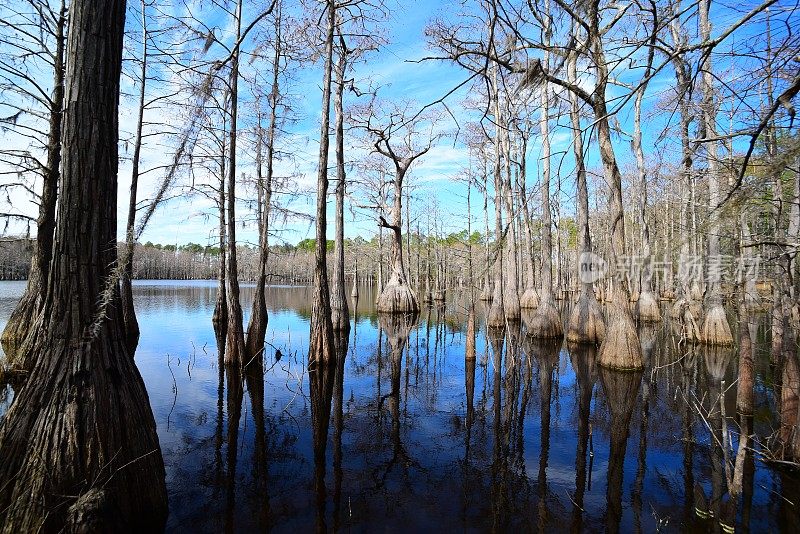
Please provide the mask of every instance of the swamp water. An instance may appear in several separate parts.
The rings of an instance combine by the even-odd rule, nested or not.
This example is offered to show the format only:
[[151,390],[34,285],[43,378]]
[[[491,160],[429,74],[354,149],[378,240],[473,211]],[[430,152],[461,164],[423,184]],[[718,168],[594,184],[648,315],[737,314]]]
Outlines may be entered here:
[[[314,529],[353,531],[656,531],[720,531],[718,522],[700,520],[695,513],[694,486],[699,484],[717,509],[726,498],[721,439],[720,393],[725,385],[725,408],[734,445],[738,439],[735,407],[737,351],[679,346],[668,321],[639,330],[645,352],[645,372],[621,373],[598,368],[591,349],[534,341],[524,335],[524,325],[500,337],[484,328],[484,304],[478,304],[473,359],[468,359],[467,313],[457,297],[445,307],[424,308],[416,323],[376,317],[371,289],[362,287],[346,351],[343,368],[310,377],[306,365],[311,290],[301,287],[273,287],[268,290],[269,323],[263,367],[241,379],[220,367],[211,320],[216,294],[216,281],[139,281],[133,286],[141,336],[135,359],[148,389],[166,465],[170,512],[167,531],[310,531]],[[772,469],[751,455],[744,464],[743,496],[737,511],[737,527],[743,530],[796,532],[800,523],[800,475]],[[763,316],[754,330],[755,388],[754,432],[763,439],[781,428],[776,408],[779,374],[770,361]],[[0,328],[4,325],[25,283],[0,282]],[[13,399],[13,390],[0,385],[0,419]],[[244,286],[241,294],[247,313],[253,288]]]

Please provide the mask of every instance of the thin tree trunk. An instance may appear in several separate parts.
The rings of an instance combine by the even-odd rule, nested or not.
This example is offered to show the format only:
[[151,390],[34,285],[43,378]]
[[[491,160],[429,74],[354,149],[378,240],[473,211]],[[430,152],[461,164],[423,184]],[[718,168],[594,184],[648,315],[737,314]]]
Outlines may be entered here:
[[123,321],[126,334],[126,342],[130,353],[134,354],[138,343],[140,332],[133,301],[132,283],[133,273],[133,260],[135,245],[135,229],[137,194],[145,102],[146,86],[148,71],[147,59],[148,51],[147,43],[148,37],[146,8],[144,0],[140,4],[142,20],[142,55],[140,75],[141,83],[139,90],[138,113],[133,155],[126,235],[125,252],[123,256],[120,281],[121,305]]
[[227,288],[226,303],[228,320],[227,325],[225,355],[225,365],[241,365],[246,355],[246,350],[243,325],[243,317],[240,299],[240,290],[238,276],[238,266],[236,244],[236,176],[237,166],[236,161],[237,139],[239,58],[240,50],[238,43],[241,32],[241,25],[243,0],[239,0],[237,9],[236,20],[237,30],[236,35],[237,43],[232,54],[230,78],[230,117],[228,174],[226,202],[227,206],[227,253],[226,274]]
[[335,192],[336,196],[335,227],[335,256],[333,278],[333,289],[331,295],[332,327],[338,331],[349,332],[350,326],[350,319],[345,287],[344,236],[344,201],[346,182],[344,154],[344,135],[343,124],[344,120],[343,101],[343,95],[345,82],[344,77],[347,66],[347,50],[344,38],[340,35],[340,51],[338,60],[334,70],[336,75],[334,99],[335,129],[335,146],[337,181]]
[[43,182],[37,221],[37,233],[27,285],[23,294],[8,320],[0,338],[8,366],[29,369],[36,362],[27,362],[19,360],[17,352],[30,330],[42,305],[48,288],[56,217],[56,207],[60,174],[62,142],[61,138],[65,67],[64,54],[66,45],[67,11],[66,3],[62,0],[55,28],[55,46],[53,60],[53,89],[50,102],[46,169],[43,174]]
[[335,358],[334,334],[331,316],[331,306],[327,270],[326,232],[327,228],[326,205],[328,186],[328,159],[333,50],[333,43],[335,24],[335,4],[333,0],[327,0],[327,24],[325,46],[325,60],[322,102],[322,116],[320,128],[320,144],[317,183],[315,259],[310,330],[309,353],[309,372],[321,373]]
[[[550,200],[551,159],[551,151],[549,125],[550,101],[550,90],[548,82],[544,82],[540,88],[540,115],[539,122],[542,160],[541,167],[541,180],[540,191],[542,198],[542,222],[541,243],[542,247],[541,262],[541,288],[540,292],[541,300],[537,309],[529,325],[529,333],[535,337],[544,338],[554,338],[563,336],[563,329],[560,312],[555,304],[553,292],[553,280],[552,219]],[[550,8],[549,0],[545,0],[545,15],[546,25],[544,33],[547,48],[549,44],[550,24],[549,26]],[[545,51],[543,61],[544,65],[549,66],[549,53]]]
[[[40,334],[29,338],[21,349],[25,361],[37,361],[0,427],[0,532],[163,531],[167,515],[165,472],[154,420],[144,383],[125,344],[117,281],[109,284],[117,259],[116,239],[118,148],[118,109],[125,15],[125,0],[72,0],[69,13],[70,27],[66,57],[65,101],[70,103],[64,110],[62,140],[64,154],[60,187],[61,200],[55,227],[54,260],[42,311],[31,328]],[[92,123],[93,135],[86,135],[86,125]]]
[[[638,215],[641,231],[641,257],[642,261],[639,294],[636,306],[636,310],[639,320],[645,322],[655,322],[661,319],[659,304],[652,292],[651,247],[650,229],[647,214],[647,172],[642,143],[641,112],[642,103],[647,87],[647,82],[643,81],[639,86],[634,101],[634,126],[633,147],[636,158],[638,185]],[[654,51],[652,47],[648,50],[648,63],[644,75],[645,80],[650,77]]]
[[269,98],[270,116],[266,142],[266,176],[262,178],[262,147],[264,142],[260,113],[257,134],[256,172],[259,196],[259,270],[246,339],[248,360],[260,357],[263,352],[268,319],[265,291],[268,259],[269,255],[269,222],[271,207],[272,186],[274,159],[275,136],[277,127],[277,112],[279,92],[279,78],[282,42],[281,37],[281,5],[278,3],[274,26],[275,32],[271,94]]

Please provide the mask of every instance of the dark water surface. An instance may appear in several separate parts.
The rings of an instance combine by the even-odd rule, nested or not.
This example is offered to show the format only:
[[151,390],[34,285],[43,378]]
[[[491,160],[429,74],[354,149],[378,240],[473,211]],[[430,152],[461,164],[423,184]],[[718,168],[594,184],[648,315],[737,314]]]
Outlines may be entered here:
[[[221,369],[211,323],[216,282],[137,282],[134,287],[141,337],[136,359],[148,390],[165,460],[170,504],[169,531],[210,532],[267,530],[305,532],[317,529],[352,531],[651,531],[719,530],[718,523],[696,518],[693,488],[698,482],[709,498],[725,494],[724,462],[715,440],[721,440],[722,419],[718,400],[723,387],[733,444],[739,439],[735,408],[737,351],[679,346],[667,320],[654,328],[640,329],[647,369],[638,373],[618,373],[597,367],[592,349],[537,342],[525,336],[524,325],[499,338],[485,330],[483,305],[478,305],[474,360],[466,359],[467,317],[463,303],[423,310],[417,322],[377,319],[370,290],[363,288],[341,368],[309,376],[306,364],[311,293],[307,288],[273,287],[268,291],[269,323],[263,367],[242,379]],[[797,474],[775,471],[750,455],[745,467],[737,524],[743,530],[798,532],[800,484]],[[753,423],[758,436],[770,436],[781,424],[776,414],[775,369],[771,366],[763,318],[755,330],[756,414]],[[5,322],[25,283],[0,282],[0,328]],[[0,386],[0,418],[13,398],[11,390]],[[247,313],[253,288],[244,287],[241,295]],[[704,406],[702,418],[690,403]]]

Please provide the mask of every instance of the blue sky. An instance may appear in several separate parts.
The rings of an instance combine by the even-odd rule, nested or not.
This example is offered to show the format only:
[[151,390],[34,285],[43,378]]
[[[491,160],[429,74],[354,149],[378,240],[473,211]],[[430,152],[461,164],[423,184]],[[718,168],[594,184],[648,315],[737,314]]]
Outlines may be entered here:
[[[436,2],[420,1],[388,2],[389,17],[382,25],[390,43],[358,65],[355,76],[360,86],[378,85],[380,98],[392,101],[412,99],[421,107],[444,95],[468,76],[466,72],[443,61],[416,61],[430,54],[425,42],[424,29],[433,17],[453,18],[463,7],[460,1],[441,0]],[[455,179],[469,163],[469,154],[461,140],[450,137],[443,140],[414,165],[406,182],[413,187],[412,220],[421,219],[423,230],[432,199],[438,205],[444,226],[441,231],[457,231],[466,227],[466,185]],[[302,193],[291,202],[291,209],[308,214],[315,208],[314,190],[318,152],[322,70],[319,62],[296,72],[292,92],[298,96],[294,104],[299,113],[298,119],[282,139],[280,148],[294,152],[293,163],[279,162],[276,172],[296,175],[293,192]],[[184,176],[173,191],[174,198],[160,207],[140,240],[164,243],[214,243],[217,224],[212,204],[208,199],[189,194]],[[655,137],[664,129],[668,114],[654,112],[657,105],[675,84],[670,66],[650,83],[644,106],[644,148],[651,160],[661,151],[668,164],[678,159],[671,156],[678,147],[675,137],[668,137],[654,150]],[[553,124],[553,193],[561,203],[561,216],[574,214],[574,177],[568,131]],[[361,209],[348,210],[346,216],[346,235],[368,237],[376,231],[376,213]],[[208,10],[208,3],[187,0],[188,4],[219,37],[230,33],[230,21]],[[144,146],[142,169],[153,168],[170,160],[169,141],[162,139]],[[313,235],[313,224],[305,219],[289,219],[276,240],[294,243]],[[131,164],[123,159],[119,175],[119,237],[123,238]],[[718,2],[711,16],[717,32],[752,6],[728,6]],[[446,103],[462,127],[476,115],[463,107],[466,87],[450,96]],[[536,188],[540,146],[535,135],[528,144],[528,188]],[[122,99],[120,121],[123,138],[129,136],[135,125],[135,111],[132,97]],[[617,135],[616,152],[623,170],[630,169],[633,162],[628,135]],[[141,178],[139,199],[150,197],[160,179],[159,172],[151,172]],[[735,47],[764,29],[757,24],[734,34],[724,47]],[[17,193],[11,200],[14,210],[32,215],[36,210],[24,194]],[[616,123],[626,134],[632,131],[631,104],[616,116]],[[255,228],[249,223],[237,231],[239,242],[252,243],[257,241]],[[240,152],[238,175],[253,173],[252,156]],[[348,160],[358,159],[364,152],[351,137],[346,142]],[[152,122],[180,123],[178,116],[163,116],[163,109],[146,116]],[[736,69],[719,58],[718,65],[725,76],[736,78]],[[248,3],[244,18],[245,24],[252,20],[260,2]],[[595,145],[589,147],[589,168],[599,172]],[[363,204],[363,191],[355,185],[349,189],[357,204]],[[206,60],[225,56],[220,46],[216,45],[209,50]],[[636,80],[638,72],[621,70],[617,75],[627,81]],[[483,228],[482,214],[473,211],[473,227]],[[123,91],[131,95],[136,89],[129,79],[124,79]],[[244,221],[253,218],[242,203],[239,216]],[[482,205],[480,194],[473,190],[473,209]],[[439,128],[454,129],[455,122],[445,120]],[[608,96],[623,94],[623,89],[611,88]],[[244,117],[247,98],[245,93],[240,113]],[[333,197],[329,202],[329,221],[332,221]],[[132,17],[128,28],[137,29],[137,23]],[[252,196],[240,186],[241,197]],[[130,17],[138,16],[132,4]],[[187,8],[179,7],[172,11],[177,14]],[[465,2],[469,9],[474,9],[474,2]],[[350,177],[358,181],[357,172],[351,172]],[[721,112],[720,123],[726,122]],[[331,152],[330,167],[334,164]],[[14,233],[13,225],[7,232]]]

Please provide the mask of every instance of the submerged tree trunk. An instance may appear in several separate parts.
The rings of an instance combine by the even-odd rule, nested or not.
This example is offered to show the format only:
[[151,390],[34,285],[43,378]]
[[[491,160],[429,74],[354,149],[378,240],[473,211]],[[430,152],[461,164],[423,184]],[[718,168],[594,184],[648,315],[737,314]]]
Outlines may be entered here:
[[[706,145],[707,167],[709,198],[707,253],[707,263],[720,256],[720,240],[719,207],[721,199],[720,190],[720,179],[718,169],[718,144],[716,140],[716,105],[714,99],[714,76],[711,70],[711,60],[708,54],[700,67],[701,71],[702,115],[706,138],[711,139]],[[712,345],[733,345],[733,336],[723,307],[719,280],[709,272],[706,299],[706,312],[701,334],[701,342]],[[699,0],[698,11],[701,41],[706,42],[710,41],[711,25],[709,18],[710,0]]]
[[[594,274],[589,268],[595,263],[591,261],[591,239],[589,231],[589,215],[588,192],[579,104],[577,96],[570,91],[570,116],[573,134],[573,151],[576,167],[577,217],[577,235],[579,256],[577,277],[580,287],[578,299],[571,311],[567,331],[567,338],[570,342],[599,344],[605,337],[605,324],[601,309],[595,297],[593,288]],[[567,59],[568,79],[569,83],[577,83],[577,54],[570,54]]]
[[141,84],[139,90],[138,112],[132,164],[131,180],[126,231],[125,251],[122,260],[120,282],[121,308],[127,345],[130,353],[134,354],[139,341],[140,331],[133,301],[132,283],[133,273],[133,260],[135,245],[135,229],[137,194],[142,138],[142,134],[145,106],[146,84],[148,73],[147,55],[148,51],[147,45],[148,38],[146,8],[144,0],[141,1],[142,35]]
[[[542,225],[541,242],[542,246],[541,263],[541,300],[530,326],[529,335],[540,338],[555,338],[563,336],[563,327],[560,313],[555,303],[553,291],[553,266],[552,227],[553,221],[550,202],[551,156],[549,117],[551,101],[549,84],[545,80],[539,89],[540,93],[540,116],[539,121],[542,159],[541,166]],[[549,46],[550,34],[550,18],[549,0],[544,3],[544,15],[545,25],[543,33],[546,50]],[[543,60],[545,66],[549,68],[549,52],[545,50]]]
[[275,137],[277,125],[277,114],[281,52],[281,17],[280,4],[275,19],[275,36],[271,93],[269,97],[270,115],[266,144],[266,176],[262,178],[262,148],[264,143],[260,112],[257,134],[256,167],[258,192],[259,238],[259,269],[251,314],[247,330],[246,344],[248,360],[260,358],[263,352],[268,319],[265,293],[266,287],[267,264],[269,256],[269,221],[271,206]]
[[310,325],[309,357],[309,372],[322,372],[326,365],[331,365],[335,356],[334,334],[331,315],[331,305],[327,269],[326,232],[327,228],[326,205],[328,186],[328,160],[333,42],[335,23],[335,4],[333,0],[327,0],[327,31],[325,45],[325,63],[322,102],[322,115],[320,129],[320,142],[317,183],[315,262],[313,279],[312,306]]
[[[275,121],[275,111],[274,106],[271,113],[269,137],[267,144],[267,163],[266,178],[262,174],[262,158],[263,132],[261,128],[259,115],[256,156],[256,171],[258,194],[259,260],[258,271],[250,318],[247,330],[246,345],[248,362],[254,359],[261,359],[264,347],[264,343],[268,321],[268,314],[265,297],[267,272],[266,268],[269,255],[269,222],[272,188],[273,160],[273,148]],[[277,80],[277,68],[273,79]],[[273,91],[273,96],[278,94]]]
[[[117,283],[106,285],[117,261],[116,237],[118,145],[118,107],[125,13],[124,0],[73,0],[70,7],[65,100],[71,104],[64,110],[62,144],[64,148],[63,171],[60,181],[61,207],[57,215],[52,270],[43,309],[32,326],[40,335],[28,338],[21,348],[23,357],[36,363],[0,428],[0,532],[71,531],[161,531],[167,516],[165,472],[154,420],[144,383],[125,344]],[[80,521],[87,517],[93,518],[91,525]],[[89,123],[94,135],[85,134]]]
[[344,234],[344,199],[346,182],[344,154],[344,136],[343,123],[344,119],[343,96],[345,82],[344,77],[347,66],[347,51],[343,37],[340,36],[341,44],[340,54],[335,68],[336,74],[336,89],[334,97],[335,129],[335,141],[336,169],[337,173],[335,219],[335,242],[333,282],[333,289],[331,295],[332,326],[335,330],[348,332],[350,328],[350,319],[345,287]]
[[[503,227],[503,204],[505,184],[502,175],[502,167],[501,162],[503,155],[502,133],[504,120],[499,101],[498,74],[495,68],[492,73],[491,83],[492,99],[496,124],[495,129],[493,173],[494,180],[495,228],[494,291],[492,301],[487,318],[487,325],[494,328],[504,328],[507,319],[513,319],[515,309],[511,309],[511,317],[506,316],[507,305],[505,301],[508,296],[508,288],[511,283],[516,284],[516,282],[510,282],[506,267],[508,259],[506,251],[509,246],[507,239],[512,221],[508,219],[506,228]],[[517,311],[519,311],[519,302],[517,298]],[[512,298],[511,308],[513,308],[514,302]]]
[[62,142],[61,138],[65,67],[64,54],[66,44],[67,14],[66,4],[62,0],[55,28],[55,46],[53,56],[53,89],[50,101],[46,169],[44,169],[42,190],[37,221],[37,233],[27,285],[23,294],[12,313],[3,331],[0,339],[9,366],[25,369],[30,369],[35,362],[22,361],[18,357],[18,350],[30,331],[47,293],[56,217],[56,208],[60,170]]
[[[625,236],[621,176],[614,152],[606,102],[606,88],[609,75],[599,28],[600,23],[597,4],[592,4],[590,16],[592,33],[588,37],[597,80],[592,100],[593,109],[597,125],[597,139],[605,177],[610,189],[608,209],[609,217],[610,252],[608,264],[613,268],[625,254]],[[617,369],[641,369],[643,365],[641,348],[629,306],[630,295],[627,281],[624,276],[613,277],[615,283],[607,311],[606,333],[598,354],[598,362],[601,366]]]
[[226,204],[227,208],[227,252],[226,275],[227,288],[226,303],[228,320],[227,325],[225,355],[225,365],[243,365],[246,354],[246,350],[243,325],[243,317],[240,299],[240,290],[238,276],[238,267],[236,245],[236,215],[235,211],[236,197],[236,152],[237,148],[238,88],[240,47],[238,42],[241,34],[242,5],[244,0],[239,0],[236,15],[237,37],[237,43],[234,48],[231,61],[230,84],[230,112],[229,153]]
[[397,167],[394,182],[394,193],[392,213],[392,223],[388,224],[381,216],[381,226],[392,230],[392,237],[390,251],[391,274],[379,297],[377,304],[377,312],[400,313],[416,313],[420,310],[415,292],[409,284],[406,276],[403,259],[402,226],[402,192],[403,180],[411,161],[407,162],[396,162]]
[[[219,159],[220,170],[218,196],[217,200],[218,214],[219,249],[218,281],[217,296],[212,317],[212,322],[220,353],[224,353],[227,330],[228,315],[226,303],[227,299],[226,268],[227,261],[226,244],[225,187],[226,165],[226,155],[223,147]],[[223,122],[223,139],[225,134],[225,127]]]

